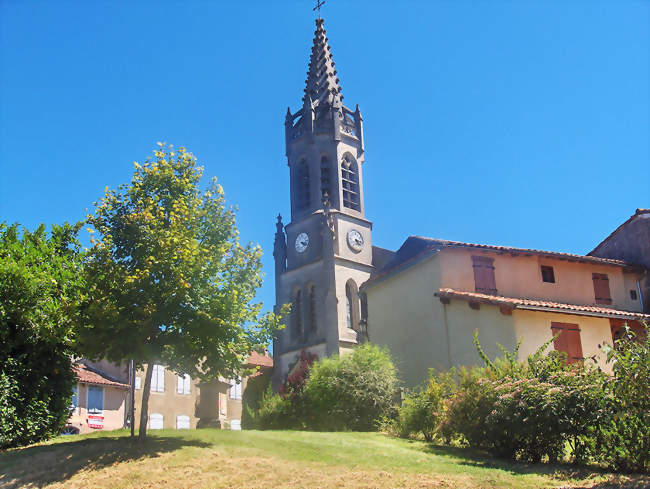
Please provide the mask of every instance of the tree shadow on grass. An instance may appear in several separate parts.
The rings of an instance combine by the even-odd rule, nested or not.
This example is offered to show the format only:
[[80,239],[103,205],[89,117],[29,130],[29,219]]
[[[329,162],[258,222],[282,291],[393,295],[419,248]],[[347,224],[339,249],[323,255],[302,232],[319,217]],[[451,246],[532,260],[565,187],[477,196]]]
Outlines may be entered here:
[[145,442],[141,443],[124,436],[101,436],[44,445],[37,445],[0,454],[0,488],[9,489],[24,487],[41,487],[54,482],[64,482],[83,469],[97,470],[119,463],[154,457],[185,447],[207,447],[211,445],[202,441],[178,437],[160,436],[149,436]]
[[479,450],[463,447],[456,447],[443,445],[429,444],[422,450],[428,453],[440,456],[450,456],[458,459],[456,463],[460,465],[502,470],[514,475],[532,474],[548,476],[562,480],[582,480],[591,478],[595,475],[608,477],[606,481],[587,483],[569,484],[565,487],[591,489],[650,489],[650,476],[641,474],[614,474],[600,466],[592,465],[578,465],[566,463],[539,463],[535,464],[506,460],[493,457]]

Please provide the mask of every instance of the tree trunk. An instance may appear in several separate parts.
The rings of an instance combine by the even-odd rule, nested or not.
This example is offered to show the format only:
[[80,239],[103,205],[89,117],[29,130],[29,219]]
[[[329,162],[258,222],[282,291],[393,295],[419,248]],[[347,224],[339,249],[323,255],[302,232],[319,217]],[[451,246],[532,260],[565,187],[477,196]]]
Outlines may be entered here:
[[151,382],[154,364],[150,362],[147,366],[142,395],[142,400],[140,416],[140,423],[139,428],[138,441],[143,442],[146,438],[146,433],[148,418],[148,402],[150,395]]

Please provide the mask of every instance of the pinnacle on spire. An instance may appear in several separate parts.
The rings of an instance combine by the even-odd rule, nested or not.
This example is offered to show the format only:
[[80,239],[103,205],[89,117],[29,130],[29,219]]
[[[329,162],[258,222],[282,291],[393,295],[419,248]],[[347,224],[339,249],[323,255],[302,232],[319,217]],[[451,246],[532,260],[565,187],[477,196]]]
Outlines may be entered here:
[[343,97],[339,83],[339,79],[336,77],[337,72],[334,68],[335,65],[324,27],[324,20],[320,18],[316,20],[316,29],[310,58],[308,76],[306,81],[305,94],[302,101],[304,102],[310,97],[314,107],[337,106],[341,106]]

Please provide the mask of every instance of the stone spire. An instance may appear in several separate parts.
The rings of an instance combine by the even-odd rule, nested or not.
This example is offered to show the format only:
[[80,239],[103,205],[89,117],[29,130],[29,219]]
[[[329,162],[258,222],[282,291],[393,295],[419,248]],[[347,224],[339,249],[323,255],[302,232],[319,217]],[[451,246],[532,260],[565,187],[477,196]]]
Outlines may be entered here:
[[343,99],[335,65],[324,27],[324,20],[320,18],[316,20],[316,27],[310,59],[309,66],[308,77],[306,81],[305,94],[303,98],[303,104],[309,104],[317,113],[330,106],[341,107]]

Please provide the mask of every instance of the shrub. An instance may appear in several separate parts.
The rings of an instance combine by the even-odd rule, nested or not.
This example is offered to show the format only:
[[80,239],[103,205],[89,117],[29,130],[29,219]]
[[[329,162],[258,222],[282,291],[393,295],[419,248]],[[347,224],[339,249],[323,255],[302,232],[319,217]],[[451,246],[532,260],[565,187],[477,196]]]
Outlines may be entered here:
[[320,430],[343,430],[368,431],[376,429],[380,420],[390,412],[397,385],[396,369],[387,350],[367,343],[357,347],[349,354],[342,356],[334,356],[322,359],[314,363],[304,390],[307,411],[305,420],[309,428]]
[[259,407],[255,409],[249,406],[244,407],[248,410],[246,429],[302,429],[304,425],[298,409],[298,403],[296,399],[287,397],[283,397],[273,392],[270,385],[262,395],[259,403]]
[[242,428],[247,429],[253,429],[256,427],[254,418],[261,405],[263,397],[269,387],[271,379],[269,375],[257,375],[249,377],[246,384],[246,388],[243,393],[242,400],[242,416],[241,418]]
[[432,368],[429,372],[429,380],[424,386],[408,394],[398,409],[397,416],[393,423],[392,428],[400,436],[405,437],[422,434],[426,441],[432,441],[444,414],[444,400],[449,397],[455,389],[454,376],[456,372],[452,371],[436,375]]
[[21,234],[16,225],[8,226],[0,223],[0,449],[27,444],[46,439],[59,433],[70,414],[69,408],[75,379],[70,359],[74,352],[74,328],[79,314],[78,302],[81,291],[79,247],[76,237],[80,225],[53,226],[49,237],[42,224],[34,233],[24,229]]
[[603,373],[586,364],[567,365],[565,355],[554,351],[547,355],[543,353],[548,343],[544,345],[523,364],[517,361],[517,349],[513,352],[504,351],[503,358],[492,361],[485,356],[475,334],[475,342],[480,355],[485,360],[486,368],[459,369],[459,389],[448,404],[445,420],[441,426],[441,433],[447,438],[456,437],[474,447],[484,449],[497,456],[536,462],[545,457],[554,462],[563,455],[566,442],[570,445],[573,461],[584,461],[593,454],[595,432],[605,416],[606,394],[602,387],[606,379]]
[[647,472],[650,468],[650,339],[646,326],[645,334],[637,336],[628,329],[625,335],[615,343],[615,348],[606,348],[609,360],[613,365],[613,379],[603,386],[609,391],[608,402],[608,419],[602,424],[598,439],[598,458],[615,470]]

